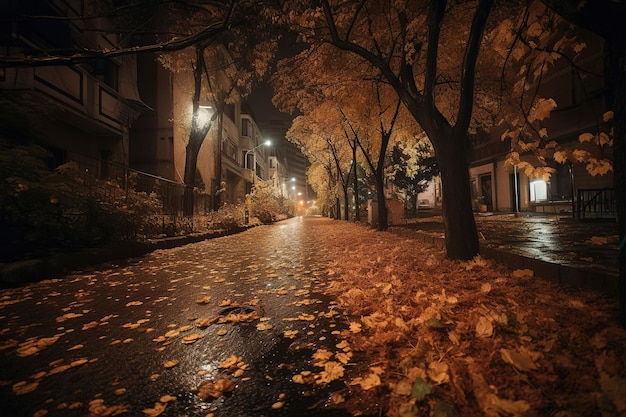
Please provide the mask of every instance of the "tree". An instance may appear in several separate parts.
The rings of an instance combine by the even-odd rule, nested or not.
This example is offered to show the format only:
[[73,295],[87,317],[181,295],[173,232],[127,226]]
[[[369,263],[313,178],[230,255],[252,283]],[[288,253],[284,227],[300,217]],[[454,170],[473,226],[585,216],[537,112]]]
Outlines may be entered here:
[[[299,2],[288,2],[293,12],[292,27],[304,34],[309,42],[325,42],[360,56],[371,64],[397,93],[409,112],[424,130],[433,144],[442,175],[443,204],[447,254],[452,259],[470,259],[478,253],[479,248],[470,192],[467,153],[469,146],[467,135],[472,115],[476,64],[488,17],[493,7],[493,0],[481,0],[473,7],[465,3],[456,4],[440,1],[409,3],[405,1],[383,2],[354,1],[337,3],[326,0],[320,0],[318,8],[303,9],[298,7]],[[461,44],[462,64],[455,68],[445,67],[446,62],[441,59],[442,51],[455,49]],[[442,79],[447,86],[454,86],[453,101],[447,96],[447,103],[443,102],[439,83]],[[453,26],[455,42],[443,42],[443,37],[450,35]],[[459,32],[468,34],[464,39],[460,39]]]
[[542,2],[554,10],[565,19],[602,37],[605,42],[605,68],[606,104],[608,110],[613,111],[614,123],[614,143],[613,154],[617,212],[619,225],[619,234],[621,242],[619,256],[620,278],[620,288],[619,292],[621,321],[626,326],[626,173],[626,32],[623,25],[626,20],[626,4],[622,1],[598,0],[593,2],[556,0],[542,0]]
[[[217,38],[194,44],[195,56],[189,53],[189,49],[175,52],[161,58],[164,65],[176,74],[180,74],[184,82],[184,73],[190,71],[193,77],[191,125],[188,131],[184,176],[185,187],[183,213],[188,216],[193,215],[194,206],[193,202],[198,154],[214,121],[218,122],[215,147],[215,176],[210,187],[215,210],[220,209],[220,190],[223,179],[221,155],[222,148],[223,116],[225,107],[248,93],[253,83],[266,73],[277,41],[268,35],[257,35],[257,30],[262,29],[262,19],[252,20],[251,16],[259,16],[261,10],[256,2],[234,1],[203,5],[193,5],[188,14],[179,14],[178,20],[171,25],[169,30],[174,33],[182,33],[189,37],[194,33],[196,27],[202,28],[216,20],[235,24]],[[211,119],[201,124],[202,116],[201,99],[211,104],[213,113]],[[245,21],[247,25],[239,24]]]
[[388,175],[396,186],[405,192],[410,202],[409,206],[415,214],[418,206],[418,194],[426,190],[430,181],[438,174],[438,169],[436,163],[436,159],[432,154],[432,148],[427,144],[418,142],[417,146],[404,146],[397,144],[392,151],[392,162],[391,171]]
[[[402,138],[408,130],[416,128],[415,122],[407,118],[395,93],[380,77],[373,76],[368,64],[358,57],[328,45],[321,44],[311,47],[295,57],[283,60],[279,64],[279,71],[274,80],[275,91],[274,102],[278,107],[288,111],[299,110],[306,115],[314,114],[318,124],[335,126],[334,133],[327,136],[335,145],[342,142],[342,147],[348,146],[352,151],[352,157],[346,155],[346,160],[351,159],[352,163],[348,170],[356,173],[357,157],[372,174],[376,181],[378,216],[377,227],[381,230],[387,229],[387,220],[384,187],[384,174],[387,162],[387,150],[389,145]],[[343,189],[345,207],[349,207],[348,184],[348,176],[340,169],[338,173]],[[358,206],[358,177],[354,177],[355,200]],[[337,121],[334,115],[341,113],[342,120]],[[320,114],[319,108],[329,109],[326,113]],[[343,130],[337,128],[343,124]]]

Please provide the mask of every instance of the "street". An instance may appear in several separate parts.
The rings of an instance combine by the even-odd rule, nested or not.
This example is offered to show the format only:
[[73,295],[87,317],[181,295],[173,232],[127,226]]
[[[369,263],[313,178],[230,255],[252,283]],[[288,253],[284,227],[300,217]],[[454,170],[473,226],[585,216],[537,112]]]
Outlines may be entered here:
[[[293,383],[293,375],[315,370],[311,363],[313,353],[319,349],[336,350],[338,330],[344,325],[333,305],[316,290],[325,283],[325,253],[321,244],[323,237],[313,231],[316,223],[330,220],[299,217],[270,226],[258,227],[240,234],[153,253],[121,265],[106,265],[96,269],[0,292],[0,408],[3,416],[81,416],[132,415],[205,416],[242,416],[281,415],[342,416],[342,411],[329,410],[331,393],[346,387],[341,381],[308,385]],[[230,380],[235,385],[213,389],[212,395],[198,392],[202,382]]]
[[441,249],[393,233],[379,232],[359,224],[318,217],[297,217],[237,234],[151,253],[116,265],[106,264],[63,277],[0,291],[0,407],[2,417],[80,416],[84,417],[129,416],[250,417],[273,416],[347,417],[351,415],[416,417],[426,415],[465,416],[504,415],[589,415],[622,416],[626,414],[626,330],[616,321],[617,301],[602,294],[536,278],[531,269],[512,269],[481,256],[468,261],[449,261]]

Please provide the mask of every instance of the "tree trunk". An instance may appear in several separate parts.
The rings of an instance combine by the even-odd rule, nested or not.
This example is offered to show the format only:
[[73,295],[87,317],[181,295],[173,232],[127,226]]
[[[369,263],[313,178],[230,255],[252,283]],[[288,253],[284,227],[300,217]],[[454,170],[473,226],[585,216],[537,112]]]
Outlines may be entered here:
[[615,123],[613,156],[615,190],[616,194],[616,205],[620,242],[620,248],[618,256],[619,270],[619,295],[620,309],[619,314],[622,325],[626,326],[626,45],[617,45],[606,40],[605,63],[605,79],[607,94],[607,108],[613,110]]
[[360,211],[359,190],[358,183],[357,164],[356,157],[357,145],[352,146],[352,150],[354,181],[354,198],[356,211],[355,214],[355,221],[359,222],[361,220],[360,215]]
[[198,139],[196,135],[190,134],[189,141],[186,148],[186,157],[184,173],[184,183],[185,185],[183,199],[183,215],[189,217],[193,216],[194,212],[194,196],[195,180],[197,165],[198,154],[202,143],[202,138]]
[[388,229],[388,220],[386,202],[384,188],[384,180],[382,170],[379,175],[378,171],[375,176],[376,184],[377,203],[378,213],[378,221],[377,230],[383,231]]
[[[216,211],[220,209],[221,205],[222,185],[222,144],[223,116],[223,112],[219,111],[216,143],[215,154],[215,188],[213,191],[213,196],[214,205],[213,209]],[[223,105],[220,106],[223,108]]]
[[441,148],[437,154],[438,162],[441,169],[442,194],[443,198],[443,215],[447,255],[450,259],[470,260],[479,253],[479,245],[476,226],[472,208],[468,161],[464,152],[459,152],[459,147],[447,146]]
[[335,220],[340,220],[341,218],[341,201],[339,197],[336,197],[335,212],[335,217],[334,215]]
[[418,209],[418,193],[412,193],[410,196],[411,209],[411,213],[415,216],[417,215]]
[[343,186],[344,198],[344,203],[345,207],[344,218],[345,221],[349,221],[349,198],[348,187],[347,183]]

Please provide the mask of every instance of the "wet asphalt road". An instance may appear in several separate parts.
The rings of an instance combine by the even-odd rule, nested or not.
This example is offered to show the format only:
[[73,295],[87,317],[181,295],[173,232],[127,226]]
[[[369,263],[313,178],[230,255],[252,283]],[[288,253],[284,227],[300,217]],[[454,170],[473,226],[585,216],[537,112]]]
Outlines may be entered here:
[[[293,383],[291,376],[312,369],[311,356],[320,347],[336,351],[337,332],[346,326],[332,302],[316,291],[326,283],[327,258],[322,235],[316,232],[316,225],[333,221],[321,218],[295,218],[274,225],[258,227],[243,233],[152,253],[124,264],[100,266],[95,269],[0,292],[0,415],[5,416],[84,416],[115,415],[116,411],[127,411],[122,415],[143,416],[146,409],[165,406],[164,416],[289,416],[341,416],[347,414],[330,408],[330,393],[344,390],[343,382],[306,385]],[[235,383],[233,391],[212,401],[202,401],[197,394],[198,386],[204,381],[227,377]],[[241,357],[230,369],[219,368],[220,363],[233,355]]]

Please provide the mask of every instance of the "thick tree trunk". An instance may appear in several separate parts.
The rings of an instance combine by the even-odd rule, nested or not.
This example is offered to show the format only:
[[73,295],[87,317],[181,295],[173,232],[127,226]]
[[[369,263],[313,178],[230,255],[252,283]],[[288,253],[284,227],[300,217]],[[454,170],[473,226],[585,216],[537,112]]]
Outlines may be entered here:
[[447,146],[440,150],[437,155],[441,171],[443,206],[443,215],[447,256],[452,259],[470,260],[479,253],[479,245],[475,220],[473,215],[467,158],[464,152],[460,152],[458,147]]
[[388,229],[388,220],[386,202],[384,188],[384,180],[382,172],[380,174],[376,173],[376,191],[377,197],[378,217],[378,221],[377,230],[383,231]]
[[352,147],[353,161],[354,183],[354,198],[356,211],[355,212],[355,219],[358,223],[360,220],[360,205],[359,196],[358,177],[357,173],[356,152],[356,146]]
[[622,325],[626,326],[626,45],[616,45],[607,41],[605,56],[606,61],[605,68],[605,75],[607,90],[607,107],[614,111],[615,128],[614,133],[614,179],[616,194],[616,205],[620,242],[620,249],[618,257],[619,269],[619,286],[620,318]]
[[184,183],[185,185],[183,199],[183,215],[189,217],[194,215],[194,196],[195,178],[197,166],[197,161],[200,148],[202,141],[199,146],[198,140],[191,135],[190,134],[189,142],[186,148],[186,157],[184,173]]

